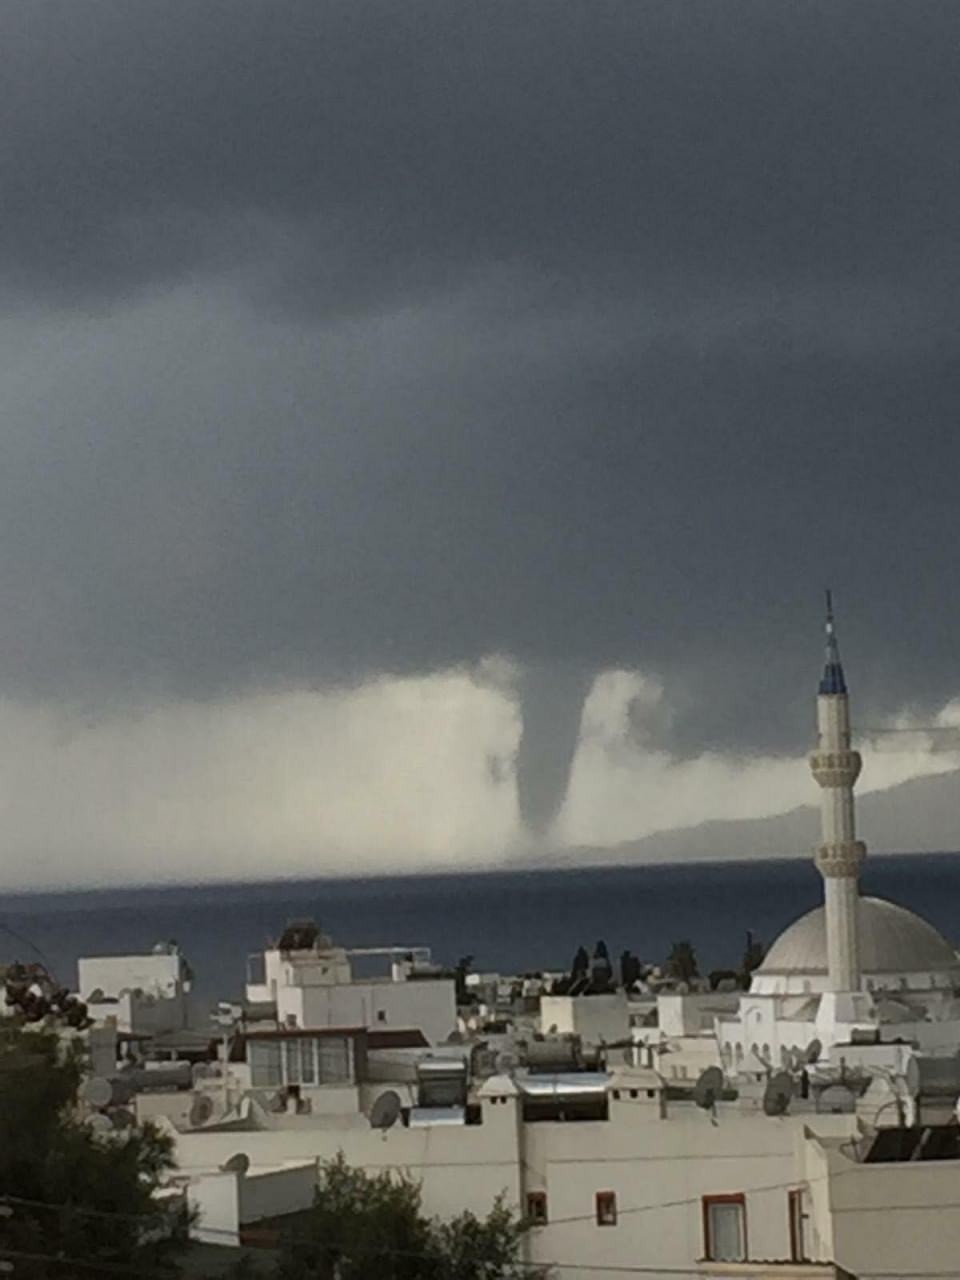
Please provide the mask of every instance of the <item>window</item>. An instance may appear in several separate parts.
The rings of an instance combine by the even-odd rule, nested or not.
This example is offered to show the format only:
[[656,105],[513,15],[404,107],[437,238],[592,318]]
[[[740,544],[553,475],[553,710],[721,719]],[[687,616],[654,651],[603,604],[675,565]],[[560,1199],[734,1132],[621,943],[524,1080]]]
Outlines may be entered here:
[[299,1039],[292,1038],[287,1040],[284,1045],[285,1053],[285,1079],[287,1084],[298,1083],[301,1078],[301,1043]]
[[617,1214],[616,1193],[612,1191],[602,1191],[596,1193],[596,1222],[598,1226],[615,1226],[617,1222]]
[[322,1037],[317,1040],[319,1082],[323,1084],[348,1083],[351,1077],[350,1065],[350,1041],[345,1037],[331,1037]]
[[260,1087],[348,1083],[351,1077],[351,1059],[349,1038],[343,1037],[327,1037],[293,1036],[282,1040],[249,1041],[248,1052],[253,1087]]
[[280,1041],[252,1041],[249,1045],[249,1059],[251,1070],[251,1082],[254,1087],[266,1087],[277,1086],[282,1083],[282,1069],[281,1046]]
[[314,1039],[305,1039],[301,1041],[300,1081],[306,1085],[313,1085],[316,1081],[315,1065],[316,1049],[316,1043]]
[[708,1261],[746,1261],[747,1252],[745,1200],[743,1194],[705,1196],[703,1200],[704,1255]]
[[541,1190],[527,1193],[526,1202],[526,1215],[528,1223],[535,1226],[544,1225],[548,1223],[547,1202],[547,1194]]
[[806,1218],[803,1205],[803,1192],[799,1189],[788,1192],[788,1203],[790,1254],[791,1261],[801,1262],[807,1260],[807,1255],[804,1237],[804,1230]]

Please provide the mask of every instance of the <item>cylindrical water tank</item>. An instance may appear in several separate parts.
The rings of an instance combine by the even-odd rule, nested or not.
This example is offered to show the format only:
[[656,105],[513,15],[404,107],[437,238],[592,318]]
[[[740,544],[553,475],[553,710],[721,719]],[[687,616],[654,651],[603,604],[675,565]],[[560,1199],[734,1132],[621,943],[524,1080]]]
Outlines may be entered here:
[[951,1100],[960,1097],[960,1057],[928,1057],[915,1055],[907,1062],[906,1077],[909,1091],[915,1097],[927,1099],[939,1098]]

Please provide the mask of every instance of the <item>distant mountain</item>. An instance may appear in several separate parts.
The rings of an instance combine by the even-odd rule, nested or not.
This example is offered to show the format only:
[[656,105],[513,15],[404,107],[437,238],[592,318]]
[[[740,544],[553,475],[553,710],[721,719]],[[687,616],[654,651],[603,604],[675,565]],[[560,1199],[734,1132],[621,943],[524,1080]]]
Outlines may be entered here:
[[[606,847],[583,846],[556,851],[550,855],[551,864],[578,865],[591,862],[614,864],[731,860],[801,856],[811,851],[819,836],[819,810],[812,805],[763,819],[710,821],[691,827],[654,833],[646,837]],[[960,851],[960,770],[908,781],[891,788],[857,798],[858,831],[872,853]]]

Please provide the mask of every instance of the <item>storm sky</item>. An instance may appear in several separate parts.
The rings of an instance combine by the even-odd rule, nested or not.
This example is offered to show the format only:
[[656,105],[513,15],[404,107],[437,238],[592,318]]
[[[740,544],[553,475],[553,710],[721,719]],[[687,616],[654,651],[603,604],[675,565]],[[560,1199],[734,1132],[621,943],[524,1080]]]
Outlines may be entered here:
[[[0,777],[4,883],[162,876],[297,872],[498,861],[547,844],[607,843],[712,817],[763,814],[812,798],[798,762],[809,742],[823,586],[832,585],[860,724],[949,719],[960,688],[957,494],[960,471],[960,8],[955,4],[569,0],[387,1],[36,0],[0,6]],[[942,765],[920,755],[879,769],[877,786]]]

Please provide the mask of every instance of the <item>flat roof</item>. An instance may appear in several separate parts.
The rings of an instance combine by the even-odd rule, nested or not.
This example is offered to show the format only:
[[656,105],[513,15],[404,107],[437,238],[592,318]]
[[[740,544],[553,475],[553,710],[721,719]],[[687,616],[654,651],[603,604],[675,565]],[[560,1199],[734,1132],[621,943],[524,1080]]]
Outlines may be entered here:
[[303,1027],[268,1029],[245,1031],[238,1033],[243,1040],[265,1040],[328,1037],[341,1037],[358,1038],[368,1036],[366,1027],[351,1026],[343,1027],[328,1027]]

